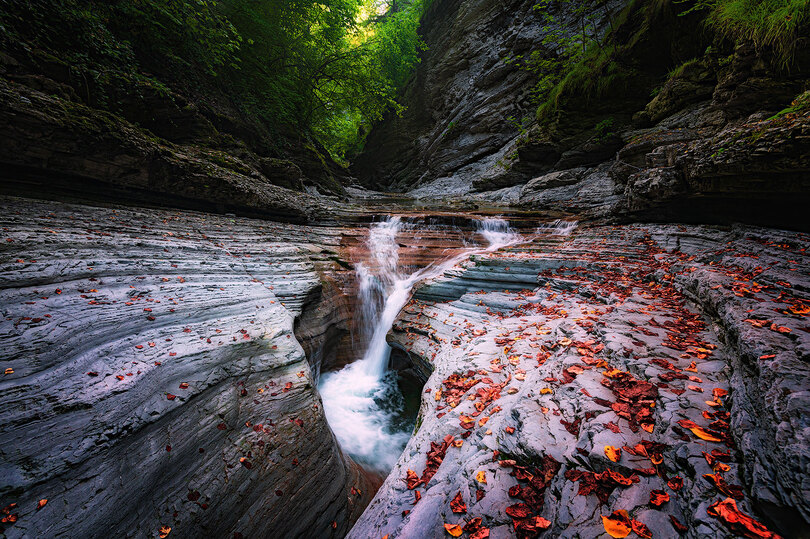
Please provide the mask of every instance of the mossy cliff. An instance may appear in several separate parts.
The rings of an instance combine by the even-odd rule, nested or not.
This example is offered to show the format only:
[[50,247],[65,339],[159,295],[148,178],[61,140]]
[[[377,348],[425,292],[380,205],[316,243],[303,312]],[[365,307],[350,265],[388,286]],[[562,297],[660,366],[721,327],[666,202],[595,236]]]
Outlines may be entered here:
[[[403,117],[386,119],[369,135],[365,154],[359,158],[353,171],[367,185],[414,192],[416,196],[454,195],[470,200],[576,213],[585,216],[619,219],[654,218],[727,221],[751,215],[757,222],[803,226],[785,216],[807,203],[808,174],[804,135],[808,109],[801,106],[810,80],[810,44],[806,6],[784,1],[765,3],[646,1],[596,3],[511,3],[473,0],[437,2],[423,23],[428,50],[406,95],[410,107]],[[675,164],[662,162],[652,153],[677,142],[693,162],[723,154],[723,140],[740,132],[739,141],[750,128],[768,134],[758,145],[748,145],[746,160],[716,166],[716,175],[728,178],[721,189],[709,176],[683,176],[682,165],[667,170],[676,180],[661,183],[660,195],[633,191],[641,184],[628,178],[633,174]],[[764,156],[779,145],[792,162],[769,168]],[[781,112],[792,115],[790,131],[764,121]],[[735,170],[759,170],[756,181],[734,183]],[[558,177],[564,170],[567,180],[560,186]],[[541,179],[552,172],[557,180]]]
[[[172,36],[177,20],[163,29],[164,37],[144,34],[159,27],[137,27],[148,6],[118,2],[88,13],[78,1],[39,2],[0,2],[0,84],[3,96],[0,116],[5,142],[0,148],[0,162],[5,173],[0,177],[8,192],[61,192],[131,202],[144,201],[204,209],[219,209],[303,221],[314,214],[307,192],[342,197],[349,175],[305,129],[297,129],[290,120],[277,115],[270,120],[252,112],[245,94],[235,86],[238,65],[228,72],[219,65],[227,55],[205,39],[229,42],[221,35]],[[201,2],[193,20],[228,33],[209,3]],[[120,10],[132,9],[131,27],[121,29]],[[181,3],[169,3],[165,10],[176,9]],[[186,50],[191,44],[208,50]]]

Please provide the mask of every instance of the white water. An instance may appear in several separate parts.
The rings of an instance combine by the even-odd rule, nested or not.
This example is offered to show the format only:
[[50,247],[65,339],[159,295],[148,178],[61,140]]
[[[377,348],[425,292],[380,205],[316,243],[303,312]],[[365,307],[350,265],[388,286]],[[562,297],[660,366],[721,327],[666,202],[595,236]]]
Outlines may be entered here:
[[555,221],[544,223],[537,227],[536,232],[538,234],[547,234],[563,236],[568,236],[578,227],[578,221],[569,221],[558,219]]
[[363,358],[336,372],[326,373],[322,376],[319,389],[322,397],[326,416],[343,449],[357,461],[368,467],[381,472],[387,472],[393,467],[410,436],[410,428],[402,425],[401,416],[404,402],[397,386],[395,374],[387,371],[391,349],[386,341],[386,336],[398,314],[408,301],[413,287],[416,283],[437,277],[472,254],[493,251],[518,242],[521,238],[503,219],[489,218],[479,221],[478,232],[488,244],[467,248],[460,254],[441,260],[408,274],[401,273],[397,238],[402,229],[418,226],[394,216],[370,226],[367,244],[378,269],[375,275],[361,263],[356,266],[359,290],[361,320],[370,336]]

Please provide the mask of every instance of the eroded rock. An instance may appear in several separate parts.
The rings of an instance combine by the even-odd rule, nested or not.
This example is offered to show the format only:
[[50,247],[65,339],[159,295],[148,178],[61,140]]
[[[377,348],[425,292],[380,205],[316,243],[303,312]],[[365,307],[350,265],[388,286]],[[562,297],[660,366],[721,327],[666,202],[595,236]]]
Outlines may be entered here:
[[[804,291],[808,276],[802,269],[809,238],[762,229],[736,228],[729,230],[679,226],[630,226],[585,229],[564,240],[544,238],[495,254],[476,256],[467,264],[418,289],[389,334],[389,342],[428,375],[417,429],[398,463],[348,537],[444,537],[445,525],[462,527],[479,518],[492,537],[530,537],[534,528],[554,537],[604,537],[603,517],[622,509],[658,537],[692,536],[730,537],[734,535],[709,507],[731,496],[741,510],[786,536],[796,534],[808,523],[806,484],[808,453],[807,394],[808,299]],[[440,460],[436,458],[436,445],[451,440]],[[467,512],[452,511],[458,492]],[[430,470],[427,482],[415,484]]]
[[[0,430],[3,504],[15,503],[16,524],[4,525],[6,537],[113,536],[153,537],[162,526],[171,528],[171,537],[242,536],[326,537],[344,534],[367,502],[370,491],[364,475],[341,452],[325,420],[315,382],[319,358],[310,353],[311,366],[293,330],[306,337],[308,352],[348,331],[345,315],[319,313],[316,304],[323,291],[321,272],[334,264],[319,253],[340,243],[333,229],[314,229],[195,213],[93,207],[4,198],[0,265],[2,362]],[[48,499],[47,505],[37,510],[39,499]],[[294,322],[304,312],[306,323]]]

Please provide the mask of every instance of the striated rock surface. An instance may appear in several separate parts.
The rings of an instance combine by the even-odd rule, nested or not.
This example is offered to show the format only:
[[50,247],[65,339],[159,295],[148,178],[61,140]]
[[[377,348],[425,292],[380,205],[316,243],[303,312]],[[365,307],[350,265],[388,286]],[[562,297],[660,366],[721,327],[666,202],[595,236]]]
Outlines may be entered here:
[[6,194],[75,196],[85,199],[170,206],[208,211],[233,212],[283,221],[304,222],[326,216],[328,212],[320,199],[291,189],[302,189],[302,171],[288,159],[258,159],[244,149],[230,148],[226,151],[200,145],[174,144],[114,115],[0,78],[0,162],[5,170],[0,174],[0,186]]
[[[538,75],[520,67],[518,59],[536,52],[543,58],[555,55],[557,46],[550,36],[575,34],[582,22],[569,5],[553,3],[546,5],[555,22],[548,24],[533,3],[520,0],[439,0],[432,3],[423,18],[420,29],[427,48],[412,80],[405,90],[403,99],[408,107],[402,117],[390,116],[369,134],[364,150],[353,165],[353,171],[361,182],[378,189],[405,190],[418,186],[423,187],[417,194],[429,197],[469,192],[473,182],[505,156],[523,126],[533,118],[536,106],[530,95]],[[606,2],[603,20],[595,21],[592,30],[597,33],[605,29],[610,15],[620,6],[621,2]]]
[[340,450],[326,422],[314,383],[320,361],[331,361],[311,352],[340,341],[350,328],[347,312],[330,310],[340,299],[322,274],[340,270],[331,258],[339,243],[339,232],[187,212],[104,208],[3,198],[0,268],[0,330],[2,374],[0,381],[0,496],[17,522],[3,524],[5,537],[156,536],[162,527],[171,528],[171,537],[229,536],[342,537],[368,501],[367,479]]
[[810,520],[806,479],[810,460],[807,357],[810,344],[807,250],[810,237],[770,229],[643,225],[587,228],[565,238],[544,236],[502,252],[479,256],[418,289],[388,336],[399,362],[409,361],[426,379],[417,428],[398,463],[348,537],[445,537],[447,532],[466,537],[531,537],[540,532],[550,537],[605,537],[605,524],[633,529],[639,537],[735,537],[731,521],[738,510],[786,537],[804,537]]

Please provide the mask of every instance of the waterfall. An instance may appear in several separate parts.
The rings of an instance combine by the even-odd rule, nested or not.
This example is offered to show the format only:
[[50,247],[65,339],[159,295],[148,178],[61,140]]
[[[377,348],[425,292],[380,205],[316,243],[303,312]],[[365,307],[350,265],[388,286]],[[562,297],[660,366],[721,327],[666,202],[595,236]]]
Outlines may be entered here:
[[410,429],[398,422],[397,417],[403,406],[403,398],[397,387],[396,374],[387,370],[391,350],[385,339],[399,313],[410,298],[412,288],[418,282],[437,277],[472,254],[493,251],[517,242],[522,238],[501,218],[488,218],[477,221],[477,232],[487,243],[463,249],[460,253],[433,262],[407,275],[400,266],[398,236],[404,230],[419,225],[404,221],[398,216],[394,216],[371,225],[367,243],[375,271],[361,263],[356,265],[359,294],[361,322],[366,325],[364,333],[370,337],[363,357],[339,371],[323,374],[319,388],[323,401],[326,416],[343,449],[357,461],[379,472],[387,472],[394,465],[410,435]]

